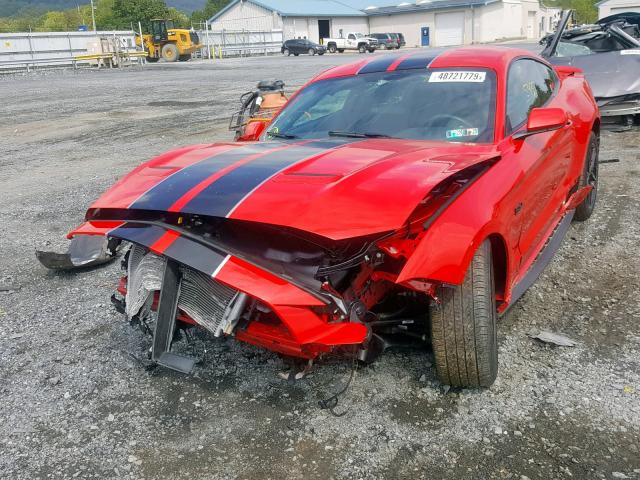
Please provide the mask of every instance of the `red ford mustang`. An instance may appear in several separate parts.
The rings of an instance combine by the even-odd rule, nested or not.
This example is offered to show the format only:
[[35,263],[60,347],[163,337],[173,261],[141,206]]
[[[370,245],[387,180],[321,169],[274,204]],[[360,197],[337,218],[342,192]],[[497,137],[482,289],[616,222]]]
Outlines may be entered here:
[[428,51],[397,56],[379,56],[325,71],[296,93],[261,134],[261,141],[197,145],[174,150],[145,163],[120,180],[88,209],[85,223],[69,234],[72,241],[71,264],[81,264],[97,256],[105,239],[130,241],[117,303],[130,319],[152,326],[153,336],[152,360],[183,372],[191,369],[194,360],[170,352],[176,328],[191,324],[290,356],[313,359],[327,352],[343,350],[366,362],[399,336],[431,341],[439,380],[455,386],[489,386],[497,376],[496,318],[521,296],[550,260],[572,221],[588,219],[596,202],[600,118],[589,87],[579,69],[552,66],[538,56],[512,48],[458,48],[435,56]]

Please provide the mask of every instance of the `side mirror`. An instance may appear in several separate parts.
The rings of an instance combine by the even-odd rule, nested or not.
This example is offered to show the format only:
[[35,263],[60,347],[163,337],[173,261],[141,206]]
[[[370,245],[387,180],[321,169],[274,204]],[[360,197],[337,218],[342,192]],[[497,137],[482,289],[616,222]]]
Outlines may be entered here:
[[569,120],[565,111],[560,108],[533,108],[529,114],[526,126],[526,129],[515,133],[513,136],[514,139],[521,139],[534,134],[556,130],[561,128],[567,125]]

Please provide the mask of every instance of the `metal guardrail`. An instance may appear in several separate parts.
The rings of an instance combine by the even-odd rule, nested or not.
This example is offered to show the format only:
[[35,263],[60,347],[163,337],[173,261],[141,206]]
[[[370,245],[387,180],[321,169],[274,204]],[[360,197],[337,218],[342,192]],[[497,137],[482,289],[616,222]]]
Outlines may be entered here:
[[281,46],[283,41],[284,35],[282,30],[264,31],[242,30],[223,30],[219,31],[203,30],[197,30],[200,40],[203,45],[197,56],[201,58],[218,58],[263,55],[275,54],[280,52]]
[[134,31],[100,31],[96,32],[36,32],[0,33],[0,72],[2,67],[14,69],[23,67],[29,69],[33,66],[44,66],[49,65],[58,67],[64,64],[74,67],[74,56],[87,53],[88,44],[104,37],[116,39],[127,49],[135,48]]

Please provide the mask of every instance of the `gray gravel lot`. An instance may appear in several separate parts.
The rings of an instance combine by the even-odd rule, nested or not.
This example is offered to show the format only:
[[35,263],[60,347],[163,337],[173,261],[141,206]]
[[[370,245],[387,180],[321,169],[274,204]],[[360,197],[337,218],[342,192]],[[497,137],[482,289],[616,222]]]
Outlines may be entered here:
[[[225,128],[239,96],[264,78],[283,78],[291,88],[297,86],[327,67],[356,59],[358,55],[326,55],[322,57],[261,58],[151,65],[144,69],[62,72],[0,77],[0,223],[0,479],[55,478],[278,478],[488,478],[537,479],[640,478],[640,196],[640,132],[603,133],[601,158],[621,161],[601,165],[601,192],[596,214],[586,223],[573,225],[560,251],[535,287],[502,319],[499,328],[500,375],[491,390],[446,390],[435,379],[431,353],[419,350],[390,351],[369,368],[361,368],[336,410],[347,412],[340,419],[317,407],[318,400],[338,389],[348,377],[350,363],[332,358],[322,361],[305,380],[291,384],[277,376],[288,367],[273,353],[200,334],[190,348],[204,359],[192,377],[146,367],[142,359],[149,340],[114,311],[108,299],[119,276],[119,265],[71,274],[50,273],[36,262],[34,248],[64,248],[64,233],[80,222],[88,204],[125,172],[154,155],[180,145],[231,139]],[[574,348],[546,346],[527,336],[536,328],[560,332],[579,342]]]

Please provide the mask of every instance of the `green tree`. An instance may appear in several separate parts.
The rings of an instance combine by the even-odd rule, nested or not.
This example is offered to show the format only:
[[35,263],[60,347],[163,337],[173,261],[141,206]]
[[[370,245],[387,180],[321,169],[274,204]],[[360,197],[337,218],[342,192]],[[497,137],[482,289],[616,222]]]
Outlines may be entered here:
[[[96,2],[94,0],[96,25],[98,30],[110,30],[118,28],[118,19],[115,17],[113,9],[114,5],[114,0],[99,0]],[[87,21],[88,26],[91,22],[91,17],[90,6],[87,7],[89,16]]]
[[201,10],[197,10],[192,13],[191,19],[193,23],[198,23],[206,21],[229,4],[231,0],[207,0],[204,9]]
[[595,22],[598,18],[598,13],[597,8],[592,0],[571,0],[571,6],[575,11],[575,18],[578,23],[584,23],[589,24]]
[[113,0],[113,5],[112,9],[114,18],[116,19],[116,27],[126,29],[131,28],[131,25],[137,25],[138,21],[142,22],[143,27],[147,27],[150,20],[154,18],[166,18],[168,14],[167,6],[163,0]]
[[190,28],[189,18],[187,15],[173,7],[168,8],[166,18],[173,20],[174,24],[176,28]]
[[58,11],[52,11],[46,13],[43,17],[38,29],[42,31],[65,31],[69,30],[67,23],[67,19],[64,12]]

